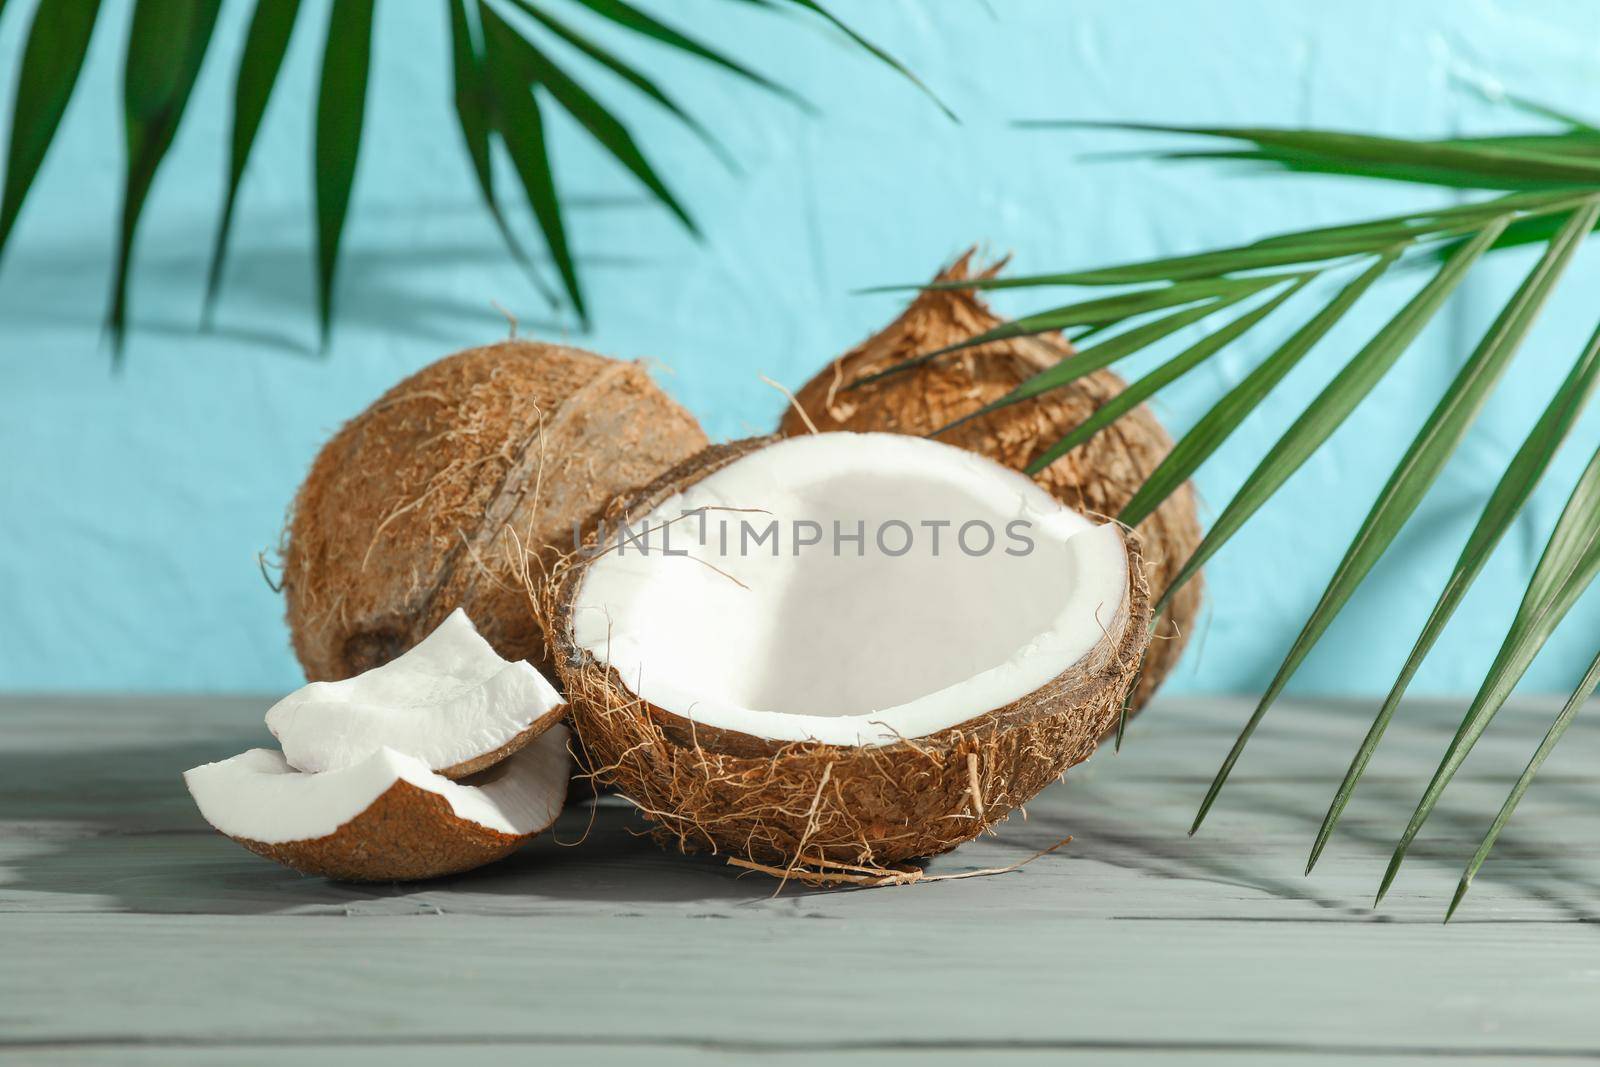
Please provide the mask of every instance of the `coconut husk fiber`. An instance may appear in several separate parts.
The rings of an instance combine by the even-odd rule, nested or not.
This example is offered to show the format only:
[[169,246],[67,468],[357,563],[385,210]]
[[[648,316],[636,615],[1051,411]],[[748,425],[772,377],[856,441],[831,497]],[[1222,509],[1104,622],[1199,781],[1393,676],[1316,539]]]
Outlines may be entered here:
[[547,827],[522,835],[504,833],[457,816],[445,798],[399,779],[362,812],[324,837],[271,844],[240,837],[231,838],[248,850],[305,874],[352,882],[423,880],[471,870],[508,856]]
[[[1002,323],[973,290],[922,290],[894,322],[833,362],[797,392],[778,429],[786,437],[817,431],[876,431],[926,435],[1002,397],[1029,378],[1076,352],[1058,333],[1005,340],[951,354],[852,390],[851,384],[911,358],[964,340]],[[1172,448],[1171,437],[1143,404],[1034,476],[1036,482],[1065,504],[1080,511],[1113,519]],[[939,441],[972,450],[1019,471],[1125,388],[1122,378],[1104,368],[1048,393],[975,419],[940,435]],[[1148,584],[1159,595],[1201,540],[1193,492],[1187,482],[1139,526]],[[1142,707],[1180,658],[1201,606],[1201,583],[1198,576],[1180,591],[1160,617],[1130,709]],[[971,250],[935,277],[936,282],[961,281],[971,276]],[[1004,262],[980,271],[978,278],[996,276]]]
[[[663,845],[687,852],[715,852],[787,868],[840,862],[880,869],[905,860],[941,853],[992,828],[1091,753],[1115,722],[1148,641],[1149,599],[1135,537],[1129,535],[1129,598],[1093,652],[1046,686],[998,710],[974,709],[975,718],[939,733],[874,748],[772,741],[748,733],[707,728],[637,698],[612,668],[601,664],[571,641],[572,611],[584,577],[584,558],[569,559],[548,586],[544,606],[559,648],[558,663],[591,773],[637,804]],[[711,447],[616,507],[608,521],[637,521],[666,499],[773,438]]]
[[648,482],[707,443],[696,421],[657,387],[644,367],[564,346],[513,340],[451,355],[406,378],[346,425],[322,448],[293,504],[284,547],[284,588],[293,646],[309,680],[338,680],[383,664],[414,646],[459,605],[503,659],[526,659],[549,675],[550,657],[523,584],[527,574],[538,576],[593,527],[602,508],[620,493]]

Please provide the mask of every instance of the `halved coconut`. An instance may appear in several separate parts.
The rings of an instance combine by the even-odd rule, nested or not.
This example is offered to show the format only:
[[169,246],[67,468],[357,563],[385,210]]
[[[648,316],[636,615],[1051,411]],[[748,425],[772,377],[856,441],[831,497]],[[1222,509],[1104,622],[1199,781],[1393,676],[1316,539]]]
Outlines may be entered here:
[[503,660],[477,631],[467,614],[459,607],[419,644],[390,662],[342,682],[312,682],[276,703],[266,714],[266,724],[281,745],[289,766],[305,772],[325,772],[355,766],[385,746],[421,759],[429,769],[450,778],[461,778],[499,762],[532,740],[565,714],[565,702],[552,685],[528,662]]
[[830,861],[881,865],[947,850],[997,822],[1090,753],[1116,716],[1148,637],[1148,600],[1138,554],[1115,525],[1095,525],[1023,476],[975,453],[907,435],[838,433],[778,441],[762,438],[709,449],[621,506],[590,544],[591,557],[559,578],[550,607],[565,650],[559,664],[581,740],[602,780],[613,782],[683,850],[726,850],[765,862]]
[[417,880],[466,871],[503,858],[554,822],[564,803],[570,769],[567,728],[556,725],[514,755],[464,784],[433,774],[420,759],[385,748],[342,770],[311,774],[294,770],[280,753],[260,748],[185,772],[185,782],[207,822],[249,850],[302,872],[347,881]]

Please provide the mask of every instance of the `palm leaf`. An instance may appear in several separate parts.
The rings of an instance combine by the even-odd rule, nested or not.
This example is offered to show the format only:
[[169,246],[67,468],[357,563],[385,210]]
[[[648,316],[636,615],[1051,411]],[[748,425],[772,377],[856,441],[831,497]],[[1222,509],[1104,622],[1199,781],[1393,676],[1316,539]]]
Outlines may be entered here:
[[99,0],[40,0],[31,22],[19,69],[10,131],[4,186],[0,196],[0,255],[2,255],[24,201],[62,118],[76,83],[98,14]]
[[566,43],[623,80],[671,114],[700,139],[726,166],[733,167],[733,159],[727,149],[704,124],[689,113],[656,82],[594,41],[528,0],[510,0],[516,7]]
[[1561,620],[1600,571],[1600,451],[1596,452],[1580,477],[1552,533],[1499,653],[1403,832],[1381,882],[1375,903],[1381,901],[1393,882],[1412,842],[1427,820],[1443,792],[1471,750]]
[[1358,277],[1349,283],[1319,312],[1216,404],[1190,429],[1146,479],[1118,516],[1120,522],[1136,527],[1189,478],[1261,402],[1392,265],[1399,250],[1391,250],[1381,255]]
[[1600,206],[1592,204],[1571,216],[1559,239],[1552,243],[1464,365],[1424,424],[1377,499],[1319,601],[1218,771],[1196,818],[1198,828],[1254,732],[1287,683],[1409,519],[1461,441],[1522,342],[1581,241],[1600,213]]
[[138,222],[158,169],[174,137],[208,47],[221,0],[138,0],[134,8],[125,62],[124,93],[124,123],[128,152],[109,318],[115,353],[119,355],[126,325],[129,266]]
[[788,99],[807,110],[812,108],[802,97],[747,66],[663,23],[626,0],[577,0],[584,6],[596,14],[647,38],[713,64],[758,86]]
[[333,0],[325,43],[318,96],[315,144],[318,298],[321,334],[325,345],[331,329],[333,284],[357,164],[364,121],[373,18],[373,0]]
[[[501,208],[494,181],[494,139],[503,140],[568,298],[585,326],[588,317],[568,242],[541,111],[541,95],[564,110],[693,232],[697,231],[687,210],[623,125],[541,45],[544,33],[608,72],[682,122],[732,169],[732,156],[708,127],[687,110],[660,83],[540,0],[498,0],[526,16],[539,41],[522,37],[481,1],[445,0],[450,28],[456,117],[478,190],[509,250],[553,304],[554,296],[528,258]],[[146,199],[181,120],[211,38],[221,0],[135,0],[124,73],[124,117],[129,150],[107,323],[119,358],[128,315],[128,292],[135,235]],[[313,142],[318,321],[324,344],[330,333],[338,259],[356,175],[371,55],[373,0],[332,0],[320,71]],[[0,256],[4,251],[76,84],[99,8],[99,0],[39,0],[22,49],[0,195]],[[242,179],[280,73],[298,13],[299,0],[256,0],[245,34],[234,86],[226,184],[207,270],[203,320],[209,324],[221,289]],[[630,0],[571,0],[589,14],[622,30],[693,58],[814,111],[799,95],[756,69],[649,14]],[[844,32],[856,48],[927,88],[893,56],[855,31],[822,5],[806,0],[743,0],[768,12],[796,7]],[[474,39],[473,10],[480,26],[494,19],[496,44]]]
[[[1343,368],[1267,454],[1211,528],[1159,600],[1161,608],[1244,523],[1326,441],[1385,374],[1458,285],[1472,265],[1486,251],[1505,224],[1503,215],[1455,253],[1389,323]],[[1205,813],[1203,806],[1196,827]]]
[[495,132],[494,95],[479,45],[474,41],[465,0],[449,0],[455,113],[479,191],[495,225],[512,256],[523,268],[539,293],[554,307],[555,295],[538,272],[506,220],[496,195],[492,155],[492,136]]
[[1533,779],[1584,703],[1600,685],[1600,655],[1597,655],[1565,704],[1513,787],[1474,855],[1467,864],[1445,916],[1446,923],[1453,916],[1464,898],[1476,874],[1486,859],[1518,804],[1529,788]]
[[211,316],[218,295],[238,191],[253,145],[281,67],[298,13],[300,0],[257,0],[248,31],[236,78],[228,182],[208,274],[205,301],[207,319]]
[[845,35],[848,39],[871,54],[917,87],[952,121],[959,122],[958,117],[917,75],[890,54],[864,37],[815,0],[787,0],[787,2],[819,16]]
[[[1244,299],[1249,294],[1238,292],[1232,295],[1210,299],[1184,308],[1115,335],[1064,360],[1022,383],[1004,396],[933,431],[929,436],[936,437],[964,424],[1014,403],[1032,398],[1066,385],[1160,341]],[[1043,467],[1030,466],[1026,473],[1033,474]]]
[[593,96],[528,39],[518,34],[502,21],[503,44],[518,72],[545,91],[566,111],[616,160],[632,173],[692,233],[698,235],[699,231],[691,216],[661,179],[637,145],[627,128]]
[[1099,408],[1086,420],[1031,462],[1030,467],[1042,469],[1086,441],[1160,390],[1188,373],[1222,349],[1236,341],[1308,284],[1310,278],[1299,278],[1270,300],[1240,316],[1228,325],[1201,339],[1150,373],[1133,382]]
[[[847,389],[855,389],[904,372],[954,352],[1012,338],[1055,332],[1078,326],[1104,326],[1165,309],[1194,305],[1187,313],[1194,317],[1174,318],[1175,329],[1280,282],[1301,278],[1301,273],[1237,278],[1209,278],[1078,302],[1007,322],[964,340],[903,360],[884,370],[855,380]],[[1043,373],[1056,376],[1039,382],[1024,383],[1023,392],[1015,392],[966,418],[976,418],[996,408],[1022,400],[1080,377],[1098,366],[1076,373],[1059,367]],[[1115,360],[1139,349],[1115,346]],[[1087,351],[1073,360],[1073,370],[1081,366]]]
[[1531,496],[1571,428],[1600,383],[1600,327],[1597,327],[1569,374],[1508,465],[1490,497],[1418,639],[1343,778],[1320,827],[1308,860],[1307,873],[1314,867],[1410,683],[1494,550]]
[[588,314],[582,288],[568,242],[561,201],[556,188],[545,137],[543,119],[526,73],[516,63],[518,35],[481,0],[478,9],[485,36],[486,64],[494,101],[493,112],[516,171],[564,287],[581,322],[587,323]]
[[[1419,179],[1436,186],[1476,180],[1478,187],[1495,189],[1600,184],[1600,159],[1584,159],[1553,151],[1467,141],[1419,141],[1339,131],[1250,127],[1191,126],[1135,123],[1074,121],[1039,124],[1168,133],[1247,142],[1256,150],[1247,157],[1274,162],[1298,162],[1315,167],[1337,167],[1336,174],[1362,174],[1365,167],[1414,170],[1431,176]],[[1228,158],[1241,158],[1242,151],[1224,152]],[[1198,155],[1214,159],[1217,154],[1202,152]]]

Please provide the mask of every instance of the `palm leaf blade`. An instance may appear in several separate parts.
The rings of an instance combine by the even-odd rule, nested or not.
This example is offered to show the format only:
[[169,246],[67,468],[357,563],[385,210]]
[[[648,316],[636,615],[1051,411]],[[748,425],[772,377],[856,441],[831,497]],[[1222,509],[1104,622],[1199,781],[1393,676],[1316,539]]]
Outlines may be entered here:
[[926,96],[952,121],[959,122],[958,116],[916,74],[888,52],[864,37],[834,14],[815,0],[787,0],[792,4],[816,14],[842,33],[850,40],[917,87]]
[[123,91],[125,128],[128,150],[109,321],[115,352],[119,353],[127,318],[127,290],[132,250],[138,223],[158,169],[173,140],[207,50],[220,6],[220,0],[138,0],[134,8],[126,53]]
[[333,0],[325,43],[318,96],[315,141],[315,191],[317,226],[318,309],[322,336],[325,344],[331,329],[333,282],[358,160],[364,118],[373,21],[373,0]]
[[1045,467],[1080,445],[1136,407],[1158,391],[1189,372],[1222,349],[1237,340],[1277,309],[1310,281],[1306,278],[1298,280],[1270,300],[1238,317],[1234,321],[1201,339],[1150,373],[1131,383],[1113,398],[1097,409],[1091,416],[1034,460],[1030,466]]
[[32,20],[19,67],[8,146],[4,186],[0,198],[0,255],[4,250],[23,203],[54,136],[76,84],[98,14],[99,0],[41,0]]
[[[1300,278],[1302,274],[1282,274],[1240,278],[1208,278],[1082,301],[1011,320],[963,340],[899,362],[886,369],[850,383],[851,390],[897,374],[949,354],[995,342],[1082,326],[1105,326],[1150,313],[1187,305],[1210,306],[1210,310],[1217,310],[1282,281]],[[1025,393],[1012,394],[994,403],[988,410],[1022,399],[1065,383],[1052,379],[1038,383],[1024,383]],[[1183,326],[1205,316],[1194,308],[1189,308]],[[1115,346],[1116,359],[1138,349]],[[1091,349],[1073,359],[1075,368]],[[1048,375],[1063,369],[1059,366],[1043,373]]]
[[1415,644],[1341,782],[1320,827],[1308,859],[1307,872],[1315,866],[1413,677],[1476,579],[1491,554],[1531,496],[1571,428],[1600,384],[1600,327],[1596,329],[1562,385],[1514,455],[1489,498]]
[[1441,175],[1480,176],[1487,179],[1592,185],[1600,181],[1600,160],[1586,160],[1551,152],[1469,142],[1411,140],[1332,130],[1258,127],[1191,126],[1116,122],[1066,122],[1053,125],[1108,128],[1187,135],[1248,142],[1263,152],[1336,162],[1348,167],[1409,165],[1438,171]]
[[512,54],[518,69],[544,89],[565,110],[616,160],[632,173],[692,233],[698,235],[698,228],[687,211],[660,178],[627,129],[615,116],[535,45],[503,22],[506,47]]
[[1502,216],[1457,251],[1390,322],[1340,371],[1268,453],[1228,505],[1161,597],[1159,607],[1164,607],[1169,600],[1283,483],[1322,445],[1389,370],[1503,228],[1506,220]]
[[248,31],[236,78],[228,182],[209,268],[204,302],[208,319],[218,296],[239,186],[257,134],[283,61],[299,9],[300,0],[257,0]]
[[1560,712],[1511,790],[1475,853],[1466,866],[1445,916],[1446,923],[1452,917],[1466,895],[1476,874],[1492,850],[1501,832],[1547,758],[1568,728],[1583,704],[1600,684],[1600,655],[1597,655]]
[[700,138],[726,165],[732,167],[732,157],[721,143],[702,123],[689,113],[656,82],[592,40],[528,0],[511,0],[519,9],[581,53],[619,77],[659,105]]
[[581,322],[587,322],[586,302],[568,241],[561,203],[556,187],[546,142],[542,115],[526,74],[517,67],[515,49],[520,37],[481,0],[478,13],[485,32],[486,68],[494,97],[494,113],[516,171],[565,290]]
[[1398,843],[1380,885],[1376,900],[1381,901],[1393,882],[1409,848],[1452,778],[1560,621],[1600,571],[1600,451],[1596,452],[1580,477],[1552,533],[1501,648],[1432,779],[1428,785]]
[[555,296],[538,272],[509,225],[496,195],[491,151],[491,138],[495,128],[494,96],[480,51],[473,39],[467,15],[466,0],[450,0],[450,16],[455,114],[479,191],[493,222],[514,259],[522,266],[538,292],[554,307]]
[[1430,415],[1378,497],[1320,599],[1218,771],[1195,823],[1198,827],[1265,714],[1301,664],[1407,522],[1452,455],[1521,344],[1600,208],[1593,205],[1572,216],[1560,239],[1553,242],[1508,303]]
[[[1108,338],[1045,370],[1021,383],[1005,395],[933,431],[929,436],[934,437],[1014,403],[1018,403],[1063,386],[1160,341],[1166,337],[1242,300],[1246,294],[1239,293],[1231,296],[1215,298],[1186,307]],[[860,385],[872,381],[882,374],[861,379]],[[1026,472],[1034,475],[1037,471],[1031,464]]]
[[1189,478],[1255,408],[1390,267],[1399,251],[1392,251],[1379,257],[1375,263],[1340,291],[1335,298],[1208,411],[1175,446],[1147,478],[1118,516],[1120,522],[1136,527]]
[[667,25],[625,0],[578,0],[596,14],[645,37],[697,57],[809,109],[809,105],[795,93],[754,70]]

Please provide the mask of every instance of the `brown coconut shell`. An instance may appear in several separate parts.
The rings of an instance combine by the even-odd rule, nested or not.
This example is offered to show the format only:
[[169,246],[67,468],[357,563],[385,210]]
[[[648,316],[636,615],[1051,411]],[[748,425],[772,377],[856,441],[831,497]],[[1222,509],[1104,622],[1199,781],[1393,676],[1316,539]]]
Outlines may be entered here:
[[283,581],[294,650],[310,680],[341,680],[389,661],[415,645],[459,605],[502,658],[528,660],[549,674],[550,656],[524,590],[593,527],[605,504],[703,448],[707,440],[695,420],[656,386],[643,366],[563,346],[513,340],[451,355],[406,378],[346,425],[322,448],[294,502],[286,536]]
[[[1002,323],[973,290],[923,290],[893,323],[836,360],[800,389],[778,428],[785,437],[817,431],[876,431],[926,435],[1002,397],[1033,375],[1075,354],[1074,346],[1057,334],[1010,339],[960,351],[853,390],[851,384],[911,358],[964,340]],[[1079,511],[1114,519],[1172,447],[1172,440],[1149,409],[1143,404],[1036,475],[1035,481],[1062,502]],[[1125,381],[1104,368],[1036,398],[998,410],[941,434],[938,440],[983,454],[1019,471],[1124,389]],[[1149,588],[1163,591],[1198,544],[1201,536],[1192,488],[1186,483],[1139,526]],[[1201,604],[1201,582],[1198,575],[1178,593],[1161,617],[1129,710],[1141,708],[1177,662],[1190,635]],[[935,277],[938,282],[966,280],[973,252],[969,251]],[[980,277],[994,277],[1004,262],[982,271]]]
[[455,780],[461,780],[484,771],[498,764],[517,752],[551,728],[565,719],[568,713],[568,705],[559,704],[532,721],[528,726],[498,747],[435,772],[443,777]]
[[521,835],[506,834],[457,816],[444,797],[398,779],[365,810],[324,837],[271,844],[238,837],[232,839],[253,852],[305,874],[355,882],[423,880],[471,870],[506,857],[549,826]]
[[[1129,537],[1130,593],[1126,604],[1093,652],[1040,690],[937,734],[876,748],[773,741],[741,732],[708,728],[643,701],[628,689],[616,671],[599,663],[571,640],[573,607],[582,583],[584,562],[576,559],[550,584],[546,606],[560,650],[557,665],[572,703],[574,724],[594,775],[633,801],[653,824],[657,841],[686,852],[720,852],[782,866],[823,861],[880,867],[949,850],[996,825],[1091,753],[1116,720],[1148,641],[1149,600],[1135,538]],[[664,500],[775,438],[764,438],[711,447],[613,509],[612,519],[637,521]]]

